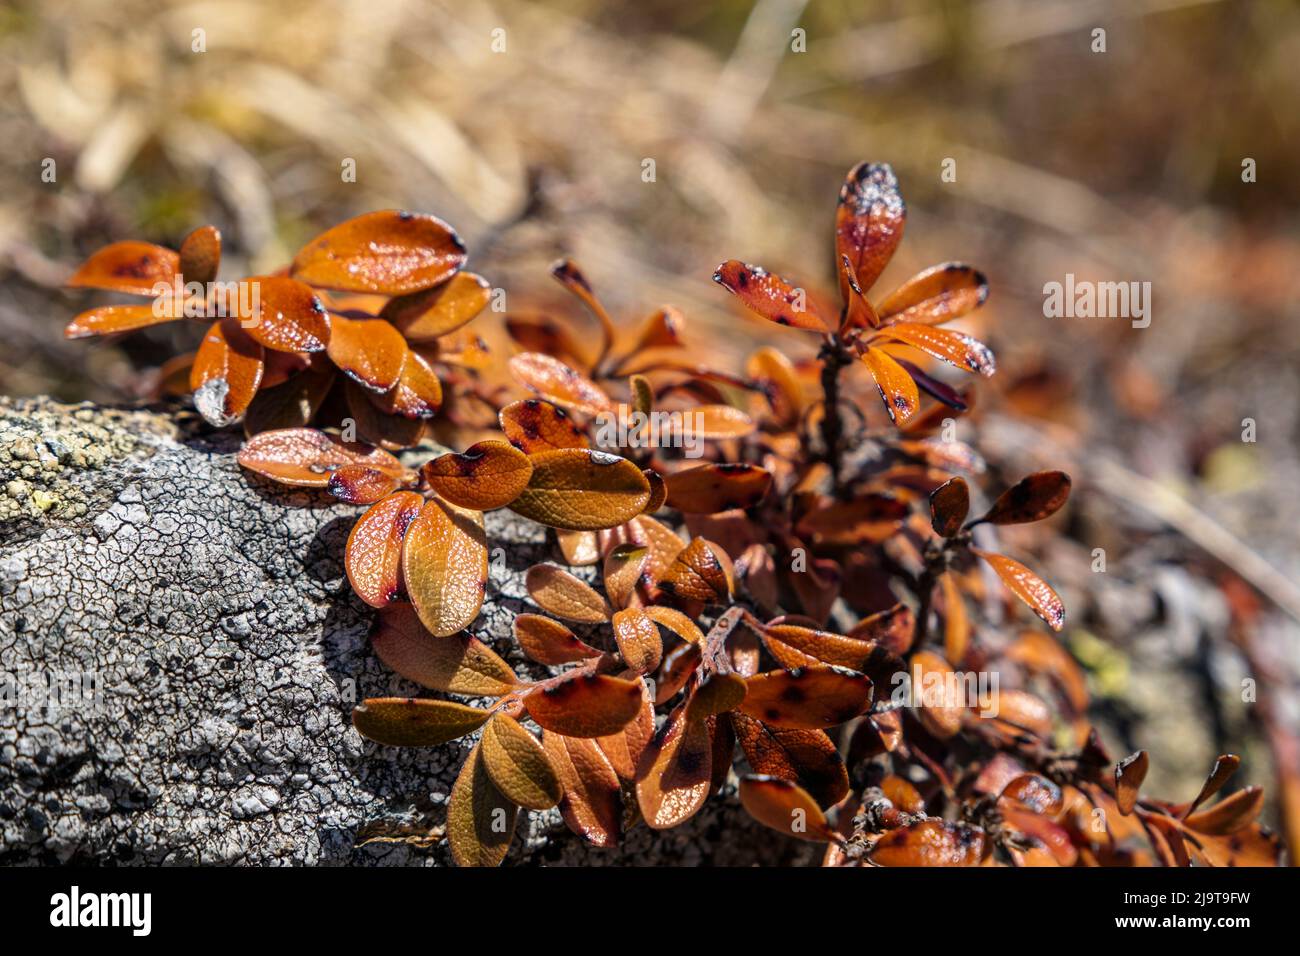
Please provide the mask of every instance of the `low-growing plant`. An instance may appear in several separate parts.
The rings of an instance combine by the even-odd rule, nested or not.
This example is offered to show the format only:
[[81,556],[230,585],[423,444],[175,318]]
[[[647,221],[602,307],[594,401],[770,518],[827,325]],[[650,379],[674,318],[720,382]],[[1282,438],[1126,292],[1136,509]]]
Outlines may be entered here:
[[[995,527],[1047,520],[1067,503],[1072,480],[1059,470],[1027,475],[971,520],[971,484],[985,465],[972,446],[938,434],[945,419],[970,411],[974,392],[956,390],[908,359],[918,352],[987,376],[995,371],[991,351],[965,334],[937,327],[984,304],[989,284],[978,270],[954,262],[925,271],[874,305],[866,297],[901,240],[906,209],[888,165],[859,164],[840,192],[834,241],[843,305],[835,322],[801,288],[732,259],[714,277],[761,317],[822,336],[817,362],[795,362],[773,347],[755,350],[739,375],[680,360],[684,320],[673,308],[658,311],[619,349],[617,327],[574,263],[558,262],[551,273],[593,312],[602,333],[594,353],[568,324],[536,316],[506,318],[507,333],[526,350],[508,360],[511,373],[533,394],[498,409],[500,434],[408,468],[379,441],[365,444],[307,426],[309,401],[285,428],[252,428],[238,462],[266,478],[369,506],[350,532],[343,559],[352,590],[378,613],[371,641],[378,658],[407,680],[472,703],[433,697],[368,698],[352,714],[358,732],[385,746],[436,746],[477,733],[451,793],[444,834],[459,865],[497,865],[506,857],[520,810],[558,809],[572,831],[597,847],[615,846],[631,826],[678,827],[737,776],[739,800],[759,823],[792,837],[826,844],[826,865],[1265,865],[1278,861],[1279,842],[1256,822],[1264,794],[1245,788],[1202,810],[1239,764],[1223,755],[1196,799],[1179,805],[1141,796],[1147,753],[1112,762],[1086,718],[1088,692],[1081,667],[1050,634],[1013,623],[1015,596],[1056,632],[1063,628],[1066,608],[1051,586],[1021,563],[992,549]],[[465,249],[437,219],[379,212],[332,229],[306,248],[282,282],[259,279],[271,305],[248,348],[221,319],[195,365],[196,399],[216,424],[252,412],[262,395],[239,363],[308,355],[307,364],[275,387],[323,372],[320,353],[356,383],[379,412],[436,412],[434,365],[448,355],[419,346],[470,320],[487,283],[459,272]],[[523,678],[470,629],[481,611],[492,566],[484,512],[502,508],[553,530],[556,559],[527,569],[525,587],[537,611],[517,615],[513,635],[540,677]],[[179,254],[122,244],[88,262],[78,282],[141,292],[144,278],[215,274],[215,252],[197,260],[189,239]],[[629,427],[612,447],[591,447],[605,416],[680,410],[705,444],[702,463]],[[317,298],[315,287],[390,296],[374,314],[342,314]],[[860,360],[885,403],[889,426],[873,428],[859,387],[843,374]],[[101,333],[147,324],[140,312],[81,315],[72,327]],[[1007,592],[991,590],[980,565],[990,567]],[[998,677],[972,698],[972,677]]]

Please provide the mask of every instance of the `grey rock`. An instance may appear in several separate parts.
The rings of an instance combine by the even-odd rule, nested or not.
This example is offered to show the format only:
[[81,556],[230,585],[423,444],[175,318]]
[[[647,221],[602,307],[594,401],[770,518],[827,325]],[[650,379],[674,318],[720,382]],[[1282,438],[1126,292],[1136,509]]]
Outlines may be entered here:
[[[344,540],[359,510],[313,493],[283,489],[241,472],[234,459],[240,437],[204,429],[183,413],[131,411],[0,398],[0,743],[0,863],[445,865],[450,859],[444,842],[358,844],[358,835],[404,827],[435,831],[469,740],[433,749],[397,750],[362,741],[350,724],[351,705],[363,697],[421,692],[380,665],[367,646],[374,613],[352,595],[341,568]],[[809,850],[762,829],[743,813],[730,786],[687,825],[662,834],[638,825],[615,851],[590,848],[565,828],[557,812],[524,814],[506,864],[748,864],[810,859]],[[471,630],[525,673],[529,667],[511,638],[510,623],[526,601],[522,574],[533,562],[557,558],[541,527],[499,511],[486,519],[492,546],[499,549],[482,615]],[[24,466],[57,455],[57,466],[26,477]]]

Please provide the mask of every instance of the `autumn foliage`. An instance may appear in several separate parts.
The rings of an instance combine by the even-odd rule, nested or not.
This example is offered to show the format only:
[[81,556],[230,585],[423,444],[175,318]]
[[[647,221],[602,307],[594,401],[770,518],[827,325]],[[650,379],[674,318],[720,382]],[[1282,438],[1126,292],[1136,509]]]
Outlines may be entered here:
[[[244,424],[240,465],[263,478],[366,506],[349,535],[343,560],[353,591],[377,613],[372,648],[387,667],[438,695],[365,700],[352,715],[358,732],[384,746],[437,746],[474,736],[449,801],[444,835],[460,865],[498,865],[507,854],[520,810],[558,809],[572,831],[595,846],[616,846],[630,827],[675,828],[728,787],[757,821],[784,835],[825,844],[826,865],[1264,865],[1278,860],[1279,842],[1256,822],[1264,795],[1253,787],[1212,802],[1238,765],[1234,755],[1220,757],[1200,793],[1179,804],[1142,795],[1146,752],[1115,761],[1089,724],[1083,671],[1049,632],[1063,629],[1067,610],[1047,580],[997,546],[996,527],[1048,520],[1068,503],[1072,479],[1061,471],[1031,473],[972,512],[984,463],[974,447],[940,436],[941,424],[972,409],[975,391],[955,388],[921,365],[930,358],[984,377],[996,372],[990,349],[948,326],[987,301],[989,281],[964,263],[935,265],[875,301],[867,297],[902,239],[907,210],[890,166],[863,163],[850,172],[840,193],[833,241],[840,307],[759,267],[729,259],[713,276],[752,313],[818,341],[817,359],[796,362],[772,347],[757,349],[740,370],[715,369],[684,358],[684,317],[660,308],[625,337],[575,263],[559,261],[551,272],[589,314],[582,324],[535,316],[507,315],[504,328],[519,350],[504,362],[521,389],[499,401],[477,379],[493,358],[464,328],[489,302],[488,282],[463,269],[467,250],[451,228],[432,216],[379,211],[340,224],[307,244],[284,273],[238,280],[260,292],[257,313],[215,315],[215,302],[200,295],[187,311],[210,325],[197,353],[177,359],[172,379],[187,378],[197,408],[212,425]],[[484,512],[505,508],[550,529],[554,559],[526,571],[532,610],[515,617],[513,638],[541,676],[523,677],[471,631],[487,594],[492,565]],[[220,235],[204,226],[175,251],[139,242],[114,243],[79,269],[72,284],[150,296],[159,283],[212,282],[220,264]],[[647,444],[635,430],[615,449],[595,442],[599,419],[628,412],[678,412],[705,444],[703,459],[687,459],[673,443]],[[90,309],[68,325],[71,338],[129,331],[182,316],[135,304]],[[439,410],[474,440],[420,460],[394,453],[419,445]],[[948,691],[973,673],[1001,675],[992,704]],[[490,404],[500,431],[488,438],[456,409]],[[911,695],[897,695],[900,674],[910,677]]]

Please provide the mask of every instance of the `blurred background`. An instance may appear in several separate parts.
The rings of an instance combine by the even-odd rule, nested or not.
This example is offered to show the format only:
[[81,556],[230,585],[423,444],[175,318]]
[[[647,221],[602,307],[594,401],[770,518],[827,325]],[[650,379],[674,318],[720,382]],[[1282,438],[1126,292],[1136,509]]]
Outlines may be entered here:
[[[211,221],[224,233],[223,279],[281,267],[317,231],[362,211],[398,206],[443,216],[469,244],[470,267],[507,291],[509,305],[573,310],[545,273],[558,255],[575,257],[616,316],[630,323],[666,303],[683,309],[696,358],[733,370],[759,342],[811,355],[807,338],[744,317],[709,277],[720,260],[739,257],[833,293],[831,221],[843,174],[861,158],[893,163],[910,206],[907,237],[874,297],[927,265],[956,258],[982,267],[993,283],[989,304],[961,324],[994,347],[1000,373],[980,386],[980,410],[958,429],[989,457],[993,491],[1032,468],[1061,467],[1075,475],[1075,497],[1052,537],[1031,527],[1008,539],[1061,591],[1071,615],[1063,640],[1089,673],[1096,717],[1114,751],[1151,750],[1150,793],[1190,800],[1218,752],[1243,754],[1242,782],[1268,786],[1270,820],[1300,827],[1300,548],[1300,376],[1300,114],[1300,5],[1280,0],[1002,0],[918,2],[640,0],[623,4],[361,0],[165,3],[154,0],[10,0],[0,15],[0,393],[128,403],[149,398],[161,360],[197,344],[202,325],[173,324],[116,341],[64,342],[60,330],[90,299],[60,288],[80,258],[112,239],[139,238],[174,246],[192,228]],[[1070,274],[1081,280],[1151,282],[1152,325],[1136,330],[1126,320],[1045,318],[1042,286]],[[475,325],[490,341],[501,316],[487,315]],[[1106,549],[1106,573],[1093,571],[1097,547]],[[1244,160],[1254,160],[1256,182],[1243,182]]]

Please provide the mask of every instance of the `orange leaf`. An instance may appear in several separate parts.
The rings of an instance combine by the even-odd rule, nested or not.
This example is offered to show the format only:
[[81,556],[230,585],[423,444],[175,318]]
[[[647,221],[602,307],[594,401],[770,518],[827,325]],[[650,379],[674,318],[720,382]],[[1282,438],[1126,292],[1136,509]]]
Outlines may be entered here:
[[[906,216],[906,208],[898,188],[897,179],[890,165],[863,162],[854,167],[848,174],[840,191],[835,220],[835,244],[837,259],[847,257],[860,288],[865,292],[870,290],[892,257],[902,237]],[[841,272],[840,282],[842,298],[847,302],[850,296],[846,275]]]
[[917,651],[911,659],[912,696],[918,703],[918,715],[922,723],[929,732],[939,739],[948,739],[960,731],[966,714],[965,700],[961,696],[962,689],[951,666],[939,655],[929,651]]
[[927,819],[886,833],[874,846],[870,854],[870,860],[880,866],[943,867],[976,866],[984,856],[986,841],[985,833],[977,827],[935,819]]
[[291,428],[263,432],[245,441],[237,456],[239,465],[285,485],[325,488],[332,472],[345,465],[357,465],[378,470],[399,478],[405,471],[398,460],[388,452],[360,443],[345,443],[335,436],[310,428]]
[[803,389],[793,364],[780,352],[770,347],[763,347],[752,354],[746,362],[746,374],[759,384],[767,401],[778,421],[785,425],[796,421],[803,406]]
[[158,307],[157,302],[144,305],[122,305],[98,307],[78,314],[65,328],[64,337],[71,340],[133,331],[155,325],[176,320],[178,316]]
[[743,412],[729,405],[714,404],[697,406],[682,413],[689,422],[688,428],[693,437],[711,440],[719,440],[743,437],[751,433],[756,429],[753,420]]
[[686,702],[688,720],[699,720],[734,711],[746,695],[747,689],[744,678],[735,673],[710,670],[704,673],[699,681],[690,689]]
[[605,598],[588,585],[567,571],[553,564],[537,564],[528,569],[525,580],[526,588],[533,601],[545,611],[563,619],[588,624],[606,622],[610,617],[612,612]]
[[369,698],[353,709],[353,724],[361,735],[379,743],[394,746],[436,746],[462,737],[474,731],[490,717],[489,711],[449,701],[421,698],[395,698]]
[[662,657],[662,641],[653,621],[640,608],[629,608],[616,612],[612,619],[614,635],[624,662],[628,668],[638,674],[649,673],[658,667]]
[[987,513],[972,524],[987,522],[999,525],[1025,523],[1041,520],[1051,516],[1064,505],[1069,496],[1072,482],[1070,476],[1060,471],[1044,471],[1028,475],[998,497]]
[[798,784],[810,793],[820,806],[831,806],[842,800],[849,790],[849,780],[846,766],[831,738],[822,730],[797,730],[768,727],[758,720],[739,712],[732,712],[729,718],[748,762],[755,773],[791,781]]
[[498,866],[507,854],[517,821],[518,807],[504,796],[493,782],[487,771],[480,745],[476,745],[471,751],[456,780],[448,803],[446,829],[448,841],[454,861],[458,866]]
[[503,507],[511,503],[528,484],[533,468],[527,455],[503,441],[489,440],[475,443],[463,453],[447,453],[426,463],[419,472],[432,489],[453,504],[482,511]]
[[962,477],[953,477],[930,494],[931,525],[936,534],[946,538],[954,537],[959,531],[969,511],[969,487]]
[[732,566],[730,560],[720,548],[703,538],[695,538],[677,557],[660,582],[660,587],[665,591],[683,598],[704,601],[708,603],[726,603],[730,598],[734,589]]
[[386,396],[380,396],[349,378],[344,378],[341,383],[347,406],[347,411],[355,426],[356,434],[365,441],[389,450],[397,450],[415,446],[423,439],[427,425],[423,419],[406,417],[389,413],[383,402]]
[[969,335],[951,330],[910,323],[899,323],[890,325],[880,330],[882,335],[911,346],[964,370],[990,376],[996,372],[996,363],[992,352],[983,344]]
[[641,678],[642,702],[638,716],[615,735],[597,738],[595,742],[620,778],[633,781],[641,755],[655,734],[654,701],[645,680]]
[[264,370],[264,349],[241,329],[237,319],[226,318],[210,326],[196,354],[190,375],[190,384],[194,394],[195,407],[208,422],[219,427],[239,421],[258,390]]
[[530,659],[546,665],[557,665],[601,656],[603,652],[578,639],[569,628],[558,622],[544,616],[528,613],[521,613],[516,616],[513,625],[513,632],[521,648]]
[[[817,662],[831,664],[870,675],[903,667],[901,659],[878,643],[790,624],[769,625],[763,632],[764,640],[772,639],[796,650],[802,655]],[[785,665],[801,666],[807,660]],[[773,650],[773,657],[780,656]]]
[[641,469],[649,484],[651,491],[649,500],[643,510],[643,514],[650,515],[661,509],[666,502],[668,490],[666,481],[660,474],[652,469]]
[[853,626],[848,636],[855,639],[876,642],[895,655],[902,655],[909,649],[914,636],[915,616],[907,605],[900,603],[890,608],[866,617]]
[[1146,751],[1140,750],[1116,764],[1115,770],[1116,792],[1116,800],[1120,814],[1127,815],[1132,814],[1138,799],[1140,787],[1146,776],[1149,765],[1149,758]]
[[588,415],[610,413],[614,410],[609,398],[597,385],[585,376],[557,359],[541,353],[529,352],[513,356],[508,363],[511,373],[524,385],[548,401]]
[[819,544],[834,545],[847,545],[882,542],[895,533],[909,512],[908,503],[891,495],[873,492],[859,495],[849,501],[836,501],[808,513],[799,521],[798,532],[801,536],[813,537]]
[[366,396],[374,406],[390,416],[398,416],[411,420],[422,420],[434,417],[443,403],[442,384],[426,358],[414,351],[410,351],[407,355],[397,382],[389,391],[379,394],[367,389]]
[[244,424],[246,434],[250,437],[266,431],[303,427],[312,420],[323,403],[335,380],[336,374],[332,364],[327,361],[315,362],[278,385],[268,386],[268,378],[277,356],[288,356],[288,353],[271,352],[267,354],[268,366],[257,394],[245,413]]
[[1193,812],[1211,796],[1218,792],[1237,770],[1240,764],[1240,758],[1233,754],[1225,754],[1217,757],[1213,768],[1195,799],[1188,806],[1182,815],[1184,819]]
[[576,567],[592,566],[599,562],[600,556],[597,533],[593,531],[575,531],[557,530],[556,534],[557,542],[567,564]]
[[335,314],[332,318],[327,354],[337,367],[360,385],[375,392],[387,392],[398,383],[409,352],[401,333],[387,321],[378,318],[354,319]]
[[919,392],[915,381],[895,359],[880,349],[869,347],[861,353],[861,359],[871,372],[891,420],[895,425],[902,425],[919,410]]
[[1051,587],[1025,566],[1003,555],[975,549],[970,550],[990,564],[1006,586],[1055,631],[1062,630],[1065,614],[1064,605]]
[[827,322],[811,308],[805,291],[792,285],[785,280],[761,268],[736,260],[729,260],[719,265],[712,278],[740,299],[745,306],[761,317],[784,326],[825,333],[831,331]]
[[696,624],[688,617],[680,611],[666,606],[652,606],[645,609],[648,616],[658,624],[668,629],[688,643],[702,646],[704,642],[704,635]]
[[250,286],[250,291],[240,291],[239,302],[256,301],[258,308],[250,314],[240,314],[241,325],[249,336],[269,349],[295,353],[324,351],[330,339],[331,326],[329,314],[310,286],[286,276],[264,276],[243,280],[240,286]]
[[562,796],[561,784],[548,755],[536,738],[508,715],[498,712],[488,722],[484,729],[480,744],[482,759],[489,776],[505,798],[528,809],[540,811],[555,806]]
[[491,294],[489,283],[481,276],[468,272],[458,272],[447,281],[434,287],[391,299],[380,312],[380,316],[398,328],[408,342],[416,343],[433,341],[466,325],[488,304]]
[[546,316],[510,316],[505,323],[506,331],[512,340],[528,352],[541,353],[553,356],[568,364],[587,369],[590,364],[567,327]]
[[710,792],[712,753],[712,744],[706,720],[689,718],[686,705],[682,704],[673,710],[644,751],[638,764],[636,790],[643,818],[651,829],[667,829],[678,825],[697,813]]
[[739,708],[743,712],[771,726],[794,729],[819,729],[838,725],[858,716],[869,706],[872,695],[872,681],[864,675],[831,665],[818,665],[790,670],[779,670],[760,673],[746,679],[747,693]]
[[577,673],[553,683],[549,682],[522,699],[528,713],[537,724],[547,730],[570,737],[589,738],[603,737],[615,734],[636,718],[641,708],[642,691],[640,682],[605,675]]
[[635,464],[624,458],[593,450],[571,448],[538,453],[531,456],[533,472],[527,488],[510,504],[511,509],[527,518],[552,527],[569,530],[598,530],[617,526],[640,514],[651,496],[649,483]]
[[751,507],[763,498],[771,484],[772,476],[765,470],[754,465],[738,464],[709,464],[693,467],[667,476],[665,480],[668,488],[667,505],[684,512],[693,513],[711,513]]
[[331,494],[343,501],[352,504],[372,504],[386,497],[397,489],[399,481],[391,475],[385,472],[359,465],[344,465],[331,473],[327,488]]
[[639,600],[636,589],[649,555],[649,548],[643,545],[623,544],[611,550],[605,561],[603,571],[603,583],[610,602],[616,610],[639,605]]
[[671,306],[667,306],[660,309],[645,320],[638,334],[635,345],[628,351],[628,356],[637,355],[646,350],[655,348],[678,347],[682,345],[680,337],[685,321],[681,311]]
[[436,636],[451,635],[472,623],[481,608],[488,578],[488,548],[481,513],[457,507],[435,499],[427,502],[407,530],[402,557],[403,583],[424,625]]
[[352,528],[347,541],[344,556],[345,570],[354,591],[366,604],[382,609],[397,599],[401,591],[401,561],[404,537],[411,523],[416,519],[424,503],[419,494],[410,491],[392,494],[367,510]]
[[564,794],[560,802],[561,813],[571,830],[595,846],[609,847],[617,844],[622,826],[621,788],[618,776],[608,759],[594,740],[568,737],[545,731],[542,736],[542,743],[563,786]]
[[835,836],[823,812],[811,795],[796,783],[790,780],[768,775],[747,775],[740,780],[739,795],[743,807],[759,822],[788,836],[815,842],[827,842],[833,840]]
[[576,264],[570,259],[555,261],[550,267],[551,275],[563,286],[586,306],[597,319],[600,324],[602,332],[602,345],[594,364],[600,364],[609,351],[613,343],[615,332],[612,320],[594,293],[589,281]]
[[546,451],[570,448],[582,449],[590,446],[584,433],[563,409],[539,399],[527,399],[514,402],[501,409],[499,419],[502,431],[513,446],[530,455]]
[[376,627],[371,636],[371,645],[381,661],[401,676],[431,689],[470,696],[502,696],[517,687],[519,681],[509,665],[481,641],[465,633],[436,638],[423,627],[413,607],[407,603],[397,603],[381,609]]
[[180,246],[177,268],[186,284],[193,282],[206,284],[215,280],[218,274],[221,255],[221,234],[215,226],[205,225],[194,230],[185,237]]
[[140,241],[123,241],[111,244],[90,255],[67,282],[68,286],[94,288],[139,295],[154,295],[157,283],[171,284],[179,269],[178,253],[164,247]]
[[930,325],[941,324],[971,312],[987,299],[989,288],[986,277],[977,270],[965,264],[950,262],[934,266],[912,277],[880,302],[878,311],[882,320]]
[[436,217],[386,209],[362,215],[331,228],[304,246],[295,258],[290,272],[298,279],[316,287],[396,296],[418,291],[448,280],[466,260],[465,246],[452,228]]

